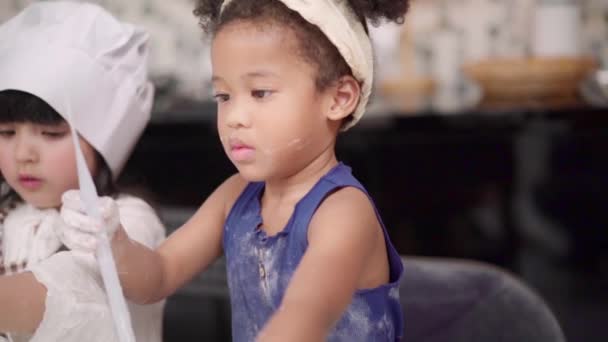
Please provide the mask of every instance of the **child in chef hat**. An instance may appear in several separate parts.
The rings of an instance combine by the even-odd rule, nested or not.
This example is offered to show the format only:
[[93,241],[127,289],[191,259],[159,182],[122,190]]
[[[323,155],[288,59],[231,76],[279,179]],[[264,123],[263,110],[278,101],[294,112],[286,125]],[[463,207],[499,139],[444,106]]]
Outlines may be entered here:
[[[131,239],[151,248],[158,246],[164,238],[165,230],[153,209],[141,199],[118,192],[115,183],[150,117],[154,90],[147,77],[148,34],[138,27],[119,21],[97,5],[77,2],[57,1],[32,4],[0,27],[0,166],[2,186],[0,201],[0,333],[0,340],[25,341],[115,341],[116,334],[99,270],[93,256],[68,250],[71,246],[88,242],[70,240],[70,234],[65,235],[67,225],[59,214],[63,193],[79,186],[69,122],[78,133],[87,164],[100,194],[112,197],[113,226],[121,225]],[[163,302],[152,305],[128,304],[137,341],[161,341]]]

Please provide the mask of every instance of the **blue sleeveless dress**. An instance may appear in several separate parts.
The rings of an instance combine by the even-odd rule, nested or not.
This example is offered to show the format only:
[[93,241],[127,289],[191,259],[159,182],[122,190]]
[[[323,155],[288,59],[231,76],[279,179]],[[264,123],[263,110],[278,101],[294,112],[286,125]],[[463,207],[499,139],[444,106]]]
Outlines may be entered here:
[[[265,184],[261,182],[248,184],[230,211],[224,229],[223,242],[226,259],[232,314],[232,333],[234,342],[251,342],[280,305],[291,278],[307,248],[307,234],[309,224],[316,210],[325,198],[335,190],[345,187],[354,187],[367,194],[366,190],[353,176],[349,167],[340,163],[326,174],[296,205],[294,211],[285,228],[276,235],[269,236],[262,230],[261,201]],[[371,289],[359,290],[355,294],[351,303],[328,337],[328,341],[343,342],[400,341],[403,334],[403,316],[399,300],[399,282],[403,269],[400,257],[390,241],[382,221],[376,213],[384,231],[390,269],[390,283]]]

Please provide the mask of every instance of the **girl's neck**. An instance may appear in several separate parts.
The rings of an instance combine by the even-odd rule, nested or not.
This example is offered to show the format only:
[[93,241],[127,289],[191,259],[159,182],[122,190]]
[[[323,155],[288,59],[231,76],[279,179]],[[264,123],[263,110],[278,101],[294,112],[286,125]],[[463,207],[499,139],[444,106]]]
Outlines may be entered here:
[[289,202],[290,203],[295,203],[301,199],[323,176],[338,164],[335,153],[323,154],[316,158],[310,163],[296,173],[285,178],[271,180],[267,180],[265,184],[264,196],[263,200],[266,202],[281,203]]

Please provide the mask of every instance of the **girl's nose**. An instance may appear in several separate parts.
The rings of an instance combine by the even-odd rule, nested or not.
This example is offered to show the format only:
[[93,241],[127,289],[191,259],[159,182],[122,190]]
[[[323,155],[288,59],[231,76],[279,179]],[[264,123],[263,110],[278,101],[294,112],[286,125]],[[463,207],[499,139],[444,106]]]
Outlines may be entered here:
[[250,116],[246,107],[247,106],[238,105],[237,103],[233,103],[229,108],[225,108],[225,122],[228,127],[232,128],[249,127],[250,125]]
[[38,161],[38,153],[34,143],[26,137],[17,137],[15,147],[15,159],[21,163],[34,162]]

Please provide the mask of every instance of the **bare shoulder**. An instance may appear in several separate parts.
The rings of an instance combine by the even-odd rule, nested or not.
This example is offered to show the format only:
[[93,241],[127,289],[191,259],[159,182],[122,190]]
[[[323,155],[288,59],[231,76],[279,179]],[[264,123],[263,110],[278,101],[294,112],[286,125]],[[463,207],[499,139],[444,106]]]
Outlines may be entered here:
[[191,279],[195,275],[203,270],[222,254],[222,239],[227,213],[242,191],[247,183],[240,175],[233,175],[220,184],[215,190],[203,203],[192,217],[173,233],[169,237],[159,248],[159,252],[164,259],[166,283],[164,293],[171,293]]
[[308,231],[308,247],[307,252],[311,264],[315,263],[317,267],[328,260],[332,260],[331,265],[326,265],[327,269],[334,272],[339,270],[343,280],[355,289],[374,288],[381,284],[386,283],[389,277],[388,263],[384,232],[382,226],[372,202],[366,193],[354,187],[344,187],[330,194],[320,206],[311,221]]
[[322,203],[314,215],[309,228],[309,239],[313,239],[315,234],[342,234],[346,233],[364,238],[370,238],[376,235],[378,231],[379,224],[374,207],[368,196],[360,190],[354,187],[344,187],[330,194]]
[[228,213],[236,201],[247,185],[248,183],[240,174],[236,173],[224,181],[216,191],[217,193],[217,198],[222,200],[224,205],[224,216],[227,217]]
[[192,227],[196,230],[200,227],[210,226],[215,230],[221,230],[230,209],[238,197],[245,187],[247,183],[240,175],[236,174],[228,178],[213,191],[202,204],[193,216],[182,227]]

